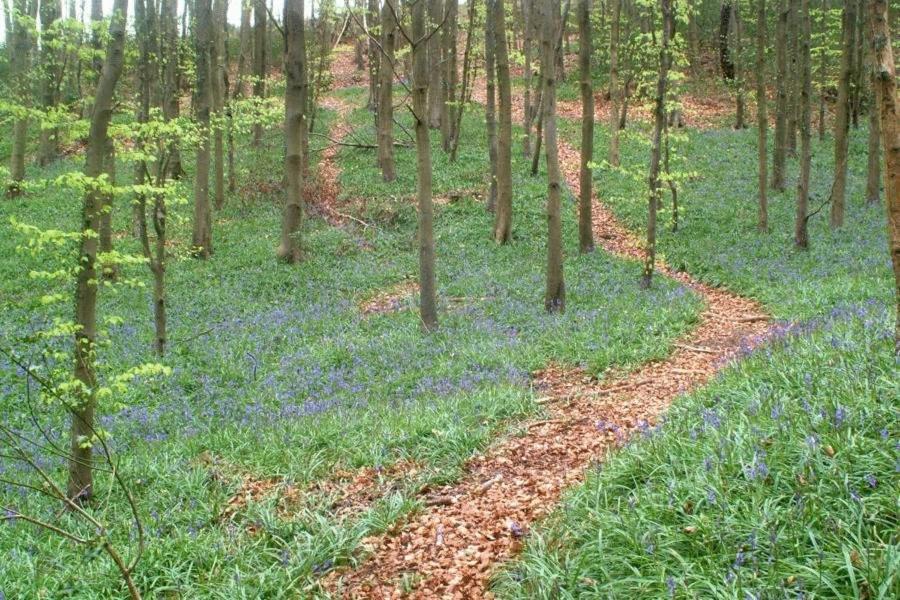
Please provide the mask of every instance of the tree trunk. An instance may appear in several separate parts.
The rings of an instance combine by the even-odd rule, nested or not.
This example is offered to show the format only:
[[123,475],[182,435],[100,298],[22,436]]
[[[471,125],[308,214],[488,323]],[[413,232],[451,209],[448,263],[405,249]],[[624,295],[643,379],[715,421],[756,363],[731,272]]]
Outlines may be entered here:
[[776,60],[777,64],[776,93],[776,114],[773,155],[772,174],[772,187],[778,191],[783,191],[785,187],[785,179],[787,144],[787,112],[788,108],[787,95],[788,77],[787,64],[787,38],[788,0],[779,0],[776,28]]
[[[72,408],[70,457],[68,463],[67,497],[86,503],[93,494],[92,443],[96,433],[94,426],[96,374],[95,369],[98,275],[96,268],[98,248],[98,240],[95,234],[99,229],[102,200],[93,189],[85,193],[82,216],[82,234],[75,293],[74,377],[81,385],[77,405]],[[86,154],[85,175],[93,180],[102,175],[111,144],[108,131],[112,115],[113,94],[124,64],[125,30],[128,0],[115,0],[105,60],[94,98]]]
[[[697,4],[697,0],[688,0],[688,37],[689,61],[692,72],[695,76],[699,75],[701,66],[700,37],[700,28],[698,23],[699,11]],[[611,0],[616,3],[619,0]]]
[[558,72],[556,60],[557,25],[560,21],[559,4],[553,0],[543,0],[542,30],[541,75],[543,82],[543,91],[542,95],[544,144],[547,165],[548,187],[547,215],[548,227],[546,289],[544,301],[545,310],[549,312],[563,312],[565,308],[565,290],[563,264],[562,229],[561,218],[561,178],[558,155],[556,104],[556,79]]
[[[260,100],[264,98],[266,94],[265,78],[266,74],[267,48],[267,16],[265,0],[254,0],[254,40],[253,44],[254,74],[253,96]],[[253,145],[257,146],[261,143],[263,131],[260,122],[254,124],[253,133]],[[202,3],[208,0],[195,0]]]
[[497,147],[497,193],[494,232],[494,240],[498,243],[505,244],[511,240],[512,226],[512,176],[511,172],[512,112],[511,91],[508,52],[506,40],[506,25],[504,0],[490,0],[493,23],[492,27],[495,37],[496,73],[497,77],[499,102],[499,131]]
[[[380,53],[375,36],[375,32],[378,22],[378,0],[368,0],[366,19],[366,25],[370,32],[368,48],[369,80],[369,93],[367,101],[367,106],[369,110],[377,110],[378,106],[378,91],[377,89],[379,77]],[[391,2],[394,9],[398,11],[397,0],[385,0]]]
[[487,14],[485,24],[485,65],[486,87],[486,105],[485,112],[488,150],[490,165],[490,185],[486,205],[488,210],[492,212],[496,210],[497,197],[498,153],[497,127],[496,120],[496,63],[494,21],[492,17],[491,2],[494,0],[487,0]]
[[767,39],[766,0],[757,0],[757,37],[755,74],[756,78],[757,115],[758,135],[758,229],[762,232],[768,231],[767,191],[768,182],[767,173],[767,141],[768,129],[765,58]]
[[435,330],[438,325],[436,299],[435,260],[433,224],[432,170],[430,139],[428,118],[429,114],[428,97],[429,73],[428,46],[424,39],[426,35],[426,22],[424,0],[419,0],[412,5],[412,37],[415,42],[412,46],[413,62],[413,86],[412,95],[415,126],[417,165],[418,234],[419,256],[420,315],[422,327],[426,332]]
[[441,121],[442,147],[445,152],[451,152],[452,140],[457,87],[458,83],[457,60],[458,10],[458,0],[447,0],[447,21],[442,31],[443,37],[443,47],[444,61],[443,70],[444,74],[442,91],[443,95]]
[[213,127],[214,177],[214,206],[218,209],[224,208],[225,198],[224,138],[223,134],[225,70],[225,43],[226,13],[225,0],[213,0],[212,17],[212,39],[210,55],[210,66]]
[[[162,47],[161,56],[163,60],[162,110],[164,118],[168,121],[178,118],[180,111],[179,90],[179,38],[178,33],[177,0],[162,0],[162,8],[161,13]],[[177,180],[183,173],[180,150],[176,146],[172,148],[169,163],[169,176]]]
[[674,17],[670,0],[659,0],[662,17],[662,36],[659,54],[659,66],[654,109],[654,127],[652,136],[649,175],[649,188],[646,254],[641,284],[645,289],[651,286],[655,265],[657,213],[661,200],[660,166],[661,158],[661,137],[666,121],[666,95],[671,58],[669,45],[674,23]]
[[195,28],[194,32],[196,63],[196,88],[195,92],[196,120],[199,127],[199,141],[197,145],[195,175],[193,190],[194,196],[193,229],[192,238],[193,252],[196,257],[206,259],[212,254],[211,224],[211,214],[209,198],[210,138],[210,115],[211,77],[212,71],[210,63],[212,41],[211,36],[212,19],[211,0],[196,0],[194,4],[195,18]]
[[591,68],[591,58],[592,48],[590,15],[591,9],[591,0],[579,0],[579,64],[581,81],[582,119],[580,165],[579,224],[579,247],[582,254],[594,251],[592,223],[592,175],[594,120],[594,103]]
[[382,48],[381,65],[379,71],[380,82],[378,91],[377,134],[378,139],[377,160],[382,173],[383,180],[387,182],[396,180],[396,171],[393,146],[394,142],[393,131],[393,86],[394,72],[393,68],[395,53],[396,22],[389,5],[386,1],[382,8],[381,20],[382,34]]
[[533,113],[531,88],[533,84],[533,61],[532,50],[533,46],[534,12],[533,0],[522,0],[521,7],[523,22],[523,34],[522,38],[523,52],[523,89],[523,126],[524,130],[523,139],[523,155],[527,158],[531,156],[532,113]]
[[[28,109],[31,105],[31,93],[29,81],[30,60],[32,41],[29,27],[21,24],[17,19],[26,19],[28,15],[28,8],[26,0],[14,0],[13,5],[15,16],[12,34],[12,50],[10,62],[10,72],[15,98],[18,105]],[[10,183],[6,193],[11,197],[21,194],[21,184],[25,178],[25,156],[27,148],[28,115],[16,119],[13,128],[13,139],[10,163]]]
[[244,99],[247,94],[247,90],[245,89],[246,81],[253,59],[253,47],[251,17],[251,3],[246,0],[239,0],[241,3],[241,17],[239,34],[240,46],[238,62],[237,84],[234,93],[234,97]]
[[800,87],[800,113],[799,117],[800,143],[800,172],[797,191],[797,198],[795,232],[795,246],[799,249],[807,249],[809,244],[808,235],[808,208],[811,161],[811,67],[810,63],[811,29],[809,10],[809,0],[800,0],[800,10],[798,16],[800,36],[799,41],[799,70],[801,78]]
[[299,239],[303,216],[303,200],[304,179],[302,153],[303,154],[302,138],[306,125],[304,115],[307,80],[304,26],[304,0],[284,0],[284,23],[285,51],[284,66],[286,79],[285,98],[285,166],[286,198],[283,216],[281,242],[277,252],[278,258],[290,263],[300,262],[302,255]]
[[800,108],[801,80],[802,76],[800,72],[798,57],[800,51],[798,41],[800,34],[800,29],[798,12],[799,0],[790,0],[789,7],[787,35],[789,43],[788,48],[788,96],[786,145],[788,153],[792,156],[796,156],[798,120]]
[[[43,72],[41,84],[42,88],[42,109],[49,112],[54,109],[58,102],[58,92],[57,79],[59,75],[59,67],[58,63],[59,49],[55,47],[57,35],[57,28],[56,23],[61,14],[61,0],[43,0],[40,7],[41,27],[41,59]],[[42,128],[40,136],[39,165],[46,166],[58,156],[58,128]]]
[[457,158],[458,149],[460,140],[462,121],[467,101],[467,97],[471,90],[474,73],[471,72],[472,68],[471,62],[471,52],[475,28],[476,12],[475,0],[468,0],[468,9],[467,7],[468,21],[465,46],[463,60],[463,74],[462,85],[459,96],[459,105],[455,113],[455,122],[453,126],[452,143],[450,161],[455,162]]
[[622,0],[610,0],[612,10],[609,57],[610,67],[609,89],[610,97],[610,108],[609,119],[610,141],[608,156],[608,161],[612,167],[618,167],[620,163],[619,138],[619,124],[621,97],[618,80],[618,58]]
[[720,66],[724,81],[733,81],[735,77],[735,67],[732,52],[729,46],[729,34],[733,8],[731,0],[725,0],[722,4],[720,12],[719,33],[719,50]]
[[895,64],[891,43],[892,39],[888,21],[888,0],[869,0],[870,24],[871,35],[870,42],[873,49],[875,67],[873,77],[881,126],[881,140],[884,151],[885,173],[885,192],[888,228],[889,251],[891,256],[895,282],[896,321],[895,332],[895,352],[900,355],[900,108],[897,103],[897,90]]
[[831,191],[830,224],[833,229],[843,227],[846,187],[848,150],[849,146],[849,121],[851,109],[851,86],[853,74],[853,57],[856,51],[856,0],[851,0],[844,3],[842,23],[842,50],[837,103],[835,109],[835,123],[834,178]]
[[742,28],[743,26],[740,14],[740,4],[736,2],[731,4],[735,35],[734,52],[734,77],[736,105],[735,129],[740,130],[747,127],[745,120],[744,76]]
[[[428,65],[428,119],[429,127],[433,129],[440,129],[442,96],[442,76],[441,61],[442,63],[440,36],[436,34],[427,39]],[[440,24],[443,16],[443,0],[428,0],[428,26],[433,29]]]

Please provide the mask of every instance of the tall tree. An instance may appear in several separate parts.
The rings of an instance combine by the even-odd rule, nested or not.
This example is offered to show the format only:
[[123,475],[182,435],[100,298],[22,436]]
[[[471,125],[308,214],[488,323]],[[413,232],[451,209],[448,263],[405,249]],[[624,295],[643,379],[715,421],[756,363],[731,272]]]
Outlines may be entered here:
[[381,65],[379,69],[379,77],[377,123],[377,161],[382,173],[383,180],[387,182],[396,180],[396,171],[393,146],[394,142],[393,129],[393,87],[396,35],[397,25],[390,5],[386,1],[382,7],[381,20],[382,33],[381,38]]
[[504,244],[511,240],[512,230],[512,183],[511,160],[512,130],[512,106],[509,61],[506,39],[506,14],[504,0],[490,0],[491,11],[490,17],[493,21],[492,28],[495,38],[494,44],[499,105],[498,115],[499,121],[497,151],[497,195],[493,235],[496,242]]
[[874,57],[874,78],[877,107],[880,116],[882,145],[884,151],[885,189],[888,229],[889,250],[891,257],[895,282],[896,321],[895,332],[895,352],[900,355],[900,108],[897,95],[896,70],[892,47],[892,40],[888,18],[888,0],[869,0],[869,14],[870,42]]
[[[442,52],[440,35],[432,35],[427,39],[428,61],[429,91],[428,95],[429,125],[432,129],[437,129],[441,126],[442,96],[442,83],[443,75],[441,66],[442,62]],[[443,12],[443,0],[428,0],[428,19],[430,27],[435,28],[442,22]]]
[[660,174],[662,133],[666,125],[666,97],[669,71],[671,63],[670,41],[674,25],[674,16],[671,0],[658,0],[662,18],[662,34],[659,49],[659,65],[654,106],[654,124],[651,143],[651,151],[648,182],[649,186],[648,211],[645,263],[641,283],[643,287],[650,288],[655,267],[656,238],[657,224],[657,212],[661,202],[661,181]]
[[[97,296],[99,277],[97,271],[98,240],[96,234],[100,226],[100,214],[104,208],[96,188],[92,187],[85,193],[82,214],[82,229],[75,294],[74,378],[79,384],[76,401],[72,409],[70,455],[68,463],[67,497],[87,502],[93,494],[92,443],[97,433],[94,427],[96,404],[96,374]],[[115,0],[105,58],[94,97],[86,151],[85,176],[98,179],[104,172],[112,144],[108,132],[112,114],[114,91],[123,67],[128,0]]]
[[304,187],[303,150],[303,136],[306,125],[305,121],[307,76],[304,24],[304,0],[284,0],[284,28],[285,50],[284,68],[286,76],[285,99],[285,150],[284,177],[286,184],[286,197],[282,225],[281,242],[276,254],[279,258],[290,263],[299,262],[303,256],[298,238],[303,217],[303,191]]
[[[33,43],[31,34],[30,9],[27,0],[13,0],[13,11],[12,50],[10,65],[10,73],[15,97],[18,104],[24,109],[30,108],[31,103],[30,75],[29,77],[31,51]],[[10,182],[7,192],[9,196],[17,196],[21,191],[21,183],[25,178],[25,158],[27,142],[27,134],[29,121],[26,110],[16,119],[13,128],[13,139],[10,163]]]
[[800,87],[799,117],[798,122],[800,137],[800,172],[797,190],[795,229],[795,246],[799,249],[807,249],[809,244],[808,233],[808,212],[811,159],[811,61],[810,53],[811,45],[811,29],[809,9],[809,0],[799,0],[798,23],[800,36],[799,40],[799,70],[801,78]]
[[[369,76],[369,92],[367,102],[367,106],[369,110],[376,110],[378,103],[378,93],[377,89],[379,76],[379,72],[380,56],[377,39],[374,35],[378,22],[378,0],[368,0],[366,16],[366,28],[373,34],[369,36],[368,54]],[[385,0],[385,3],[389,1],[396,3],[396,0]],[[396,4],[391,4],[396,9]]]
[[413,82],[412,97],[415,128],[417,163],[418,238],[419,256],[420,317],[422,326],[425,331],[434,331],[438,325],[435,272],[435,257],[433,227],[432,166],[429,127],[429,107],[428,103],[429,85],[429,66],[425,8],[424,0],[419,0],[411,5],[412,21],[411,40],[412,38]]
[[450,152],[452,143],[454,118],[454,113],[456,109],[456,95],[458,83],[457,53],[458,21],[458,0],[448,0],[446,10],[446,23],[442,30],[443,64],[442,110],[441,117],[442,147],[445,152]]
[[591,65],[592,44],[591,35],[591,0],[580,0],[578,12],[579,34],[579,61],[582,108],[581,148],[580,161],[579,229],[579,248],[583,254],[594,250],[592,222],[592,173],[591,164],[593,160],[594,104]]
[[523,137],[523,153],[526,158],[531,157],[531,132],[533,107],[532,90],[533,71],[534,13],[534,0],[521,0],[521,10],[523,22],[522,40],[523,66],[523,78],[524,82],[523,97],[524,132]]
[[[253,95],[259,100],[265,97],[266,93],[265,79],[267,66],[267,14],[265,0],[254,0],[254,38],[253,42],[254,76]],[[257,122],[254,126],[253,133],[253,145],[258,146],[261,141],[263,132],[261,123]],[[207,0],[197,0],[202,3]]]
[[834,165],[835,173],[831,191],[830,226],[837,229],[843,225],[847,172],[847,162],[849,146],[849,123],[851,108],[851,88],[853,73],[853,59],[856,52],[856,0],[851,0],[844,3],[842,14],[842,50],[837,102],[835,108],[835,161]]
[[[180,113],[179,88],[179,62],[180,46],[178,32],[177,0],[161,0],[161,58],[163,62],[162,71],[162,109],[164,118],[168,121],[178,118]],[[171,150],[169,164],[169,175],[173,178],[180,178],[183,173],[180,150],[174,145]]]
[[[58,46],[58,28],[57,23],[61,16],[62,8],[60,0],[42,0],[40,7],[41,29],[41,67],[42,71],[41,92],[42,109],[46,111],[52,111],[56,106],[59,99],[57,79],[60,77],[58,59],[60,52]],[[50,128],[42,127],[40,137],[39,164],[43,166],[48,164],[55,159],[58,153],[58,128]]]
[[248,72],[250,71],[253,59],[253,45],[251,18],[252,10],[251,0],[238,0],[241,4],[241,16],[239,34],[239,47],[237,81],[234,94],[235,98],[244,98],[247,92],[245,88]]
[[776,24],[776,61],[777,65],[776,88],[775,124],[772,172],[772,187],[776,190],[780,191],[785,189],[785,179],[787,144],[787,120],[788,102],[787,95],[788,79],[787,42],[788,0],[779,0]]
[[491,5],[492,0],[486,0],[487,7],[484,31],[485,35],[485,66],[486,88],[486,100],[485,113],[487,140],[490,168],[490,182],[486,205],[489,211],[495,211],[497,202],[498,147],[496,113],[496,71],[495,40],[493,12]]
[[758,137],[758,229],[763,232],[768,231],[767,183],[767,147],[768,125],[766,87],[765,59],[767,38],[766,0],[757,0],[756,65],[755,63]]
[[878,203],[880,199],[881,177],[881,129],[876,86],[878,85],[876,56],[871,41],[871,12],[863,1],[861,10],[865,24],[863,36],[865,37],[859,41],[866,46],[865,60],[867,64],[865,71],[869,74],[871,91],[871,103],[868,111],[869,123],[867,157],[867,171],[866,200],[867,204],[872,205]]
[[609,81],[610,108],[609,119],[610,140],[608,152],[608,162],[614,167],[618,167],[620,162],[619,141],[619,129],[620,97],[620,88],[618,80],[618,58],[622,0],[610,0],[610,6],[612,11],[609,56],[609,66],[610,70]]
[[221,209],[225,203],[224,134],[223,124],[225,103],[226,61],[225,47],[226,19],[226,0],[213,0],[212,15],[212,42],[210,46],[210,75],[213,124],[213,152],[214,156],[213,187],[214,204],[217,209]]
[[196,64],[196,85],[195,96],[196,118],[199,129],[199,140],[197,144],[195,174],[193,189],[194,199],[192,244],[195,257],[206,259],[212,254],[212,219],[209,199],[210,139],[211,83],[212,70],[210,63],[212,41],[211,37],[212,19],[211,0],[196,0],[194,4],[195,18],[195,29],[194,33]]
[[734,34],[733,57],[736,110],[735,117],[735,129],[739,130],[746,128],[745,117],[744,77],[745,69],[743,59],[743,24],[740,12],[740,0],[735,0],[731,5],[731,11]]
[[547,167],[548,187],[547,213],[548,229],[546,287],[543,307],[549,312],[563,312],[565,308],[565,290],[563,262],[561,211],[561,177],[558,154],[556,103],[556,80],[558,72],[556,61],[557,27],[561,22],[559,3],[552,0],[537,0],[542,2],[541,75],[543,83],[542,103],[544,144]]

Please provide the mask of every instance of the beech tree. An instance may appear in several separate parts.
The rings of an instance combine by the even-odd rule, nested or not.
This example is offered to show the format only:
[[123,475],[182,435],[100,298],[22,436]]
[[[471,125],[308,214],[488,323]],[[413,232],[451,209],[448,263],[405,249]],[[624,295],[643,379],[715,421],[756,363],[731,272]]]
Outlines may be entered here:
[[549,312],[563,312],[565,308],[565,285],[564,281],[561,214],[561,177],[558,154],[556,107],[556,86],[557,68],[556,59],[557,27],[561,21],[559,4],[553,0],[543,0],[541,52],[541,75],[543,83],[542,99],[544,147],[547,166],[548,188],[547,214],[548,226],[546,288],[543,307]]
[[794,238],[795,246],[799,249],[807,249],[809,244],[808,233],[808,215],[811,160],[811,60],[810,54],[811,42],[811,28],[809,10],[809,0],[799,0],[799,6],[798,23],[800,32],[799,47],[799,68],[801,79],[798,126],[800,134],[800,172],[797,189],[796,213]]
[[644,266],[641,285],[647,289],[651,286],[655,265],[657,222],[657,212],[661,202],[661,181],[660,174],[662,133],[666,125],[666,96],[669,70],[671,65],[670,41],[674,25],[674,16],[671,0],[659,0],[662,23],[662,32],[659,50],[659,64],[654,105],[654,122],[652,135],[649,174],[649,192],[647,230]]
[[[59,98],[57,81],[60,77],[60,67],[57,63],[57,58],[60,53],[57,45],[59,41],[58,22],[60,18],[62,9],[60,0],[43,0],[40,7],[41,29],[41,102],[43,110],[49,112],[56,108]],[[42,126],[40,135],[38,163],[42,166],[47,165],[56,158],[58,151],[58,128]]]
[[31,30],[34,24],[33,13],[37,6],[36,0],[31,0],[30,4],[25,0],[13,0],[12,35],[12,50],[10,64],[10,72],[14,93],[21,114],[16,117],[13,129],[13,139],[10,163],[10,182],[7,192],[9,196],[17,196],[21,191],[21,183],[25,178],[25,159],[29,121],[27,109],[31,107],[30,78],[29,74],[31,54],[33,44]]
[[194,198],[192,244],[194,256],[205,259],[212,255],[212,218],[209,201],[210,137],[211,85],[211,67],[210,62],[212,41],[211,36],[212,19],[211,0],[196,0],[194,3],[195,19],[196,88],[195,93],[196,120],[199,131],[199,139],[196,152],[196,164],[193,188]]
[[[267,63],[267,16],[265,0],[253,0],[254,6],[253,72],[254,75],[253,96],[259,100],[263,99],[266,94],[265,82]],[[258,147],[262,138],[263,128],[261,123],[255,123],[253,133],[253,145]],[[207,0],[194,0],[202,3]]]
[[772,187],[779,191],[784,190],[787,146],[787,116],[788,108],[787,89],[788,85],[787,34],[787,25],[789,9],[788,0],[779,0],[778,11],[776,18],[776,61],[777,67],[776,86],[775,126],[772,171]]
[[214,206],[218,209],[223,208],[225,200],[224,135],[223,125],[225,102],[226,61],[225,50],[226,13],[226,0],[212,0],[212,31],[210,49],[210,77],[211,109],[214,165],[213,176],[213,190]]
[[768,125],[766,86],[766,64],[765,57],[766,53],[767,35],[766,0],[757,0],[756,65],[755,63],[758,137],[758,229],[762,232],[766,232],[768,228],[767,188],[768,184],[767,167],[767,147]]
[[888,18],[888,0],[868,0],[870,36],[869,41],[872,49],[874,68],[873,80],[881,126],[881,139],[884,152],[885,184],[885,194],[888,228],[888,240],[895,282],[896,325],[895,330],[895,352],[900,355],[900,109],[898,105],[895,61],[891,43],[892,39]]
[[610,140],[608,152],[608,161],[612,167],[618,167],[620,163],[619,140],[619,127],[620,101],[621,95],[618,78],[618,57],[622,0],[609,0],[612,12],[610,28],[611,27],[609,50],[609,85],[610,107],[609,120]]
[[456,110],[456,95],[458,83],[457,51],[458,21],[458,0],[448,0],[446,10],[446,24],[442,30],[443,68],[442,104],[441,119],[442,147],[445,152],[451,152],[453,134],[454,114]]
[[[97,325],[97,296],[99,277],[97,266],[99,242],[95,232],[99,231],[103,200],[99,193],[100,185],[90,185],[84,196],[81,227],[82,232],[75,292],[74,379],[80,384],[72,407],[70,453],[68,472],[67,497],[86,503],[93,495],[92,442],[96,434],[94,427],[94,415],[97,401],[94,391],[97,383],[95,364]],[[128,1],[115,0],[106,53],[94,98],[86,149],[85,176],[96,182],[104,172],[112,145],[109,134],[114,92],[123,67]]]
[[506,41],[506,22],[504,0],[489,0],[489,17],[493,22],[491,28],[495,38],[493,46],[495,54],[498,95],[499,100],[497,154],[497,193],[493,236],[496,243],[505,244],[511,240],[512,230],[512,183],[511,160],[512,128],[512,106],[508,51]]
[[285,50],[284,68],[286,80],[285,95],[285,150],[284,177],[286,184],[286,197],[283,215],[281,241],[277,251],[278,258],[290,263],[300,262],[302,253],[298,239],[303,216],[304,169],[303,164],[303,136],[305,127],[306,93],[307,84],[305,40],[304,31],[304,0],[284,0],[284,28]]
[[388,182],[396,180],[396,170],[394,156],[393,115],[393,88],[396,35],[397,25],[390,6],[386,0],[382,8],[381,19],[381,52],[379,74],[377,124],[377,160],[384,181]]
[[844,3],[842,22],[842,50],[837,102],[835,108],[835,150],[834,177],[831,193],[830,225],[833,229],[843,226],[847,171],[847,161],[849,145],[849,125],[851,109],[851,88],[853,72],[853,58],[856,52],[856,2],[851,0]]
[[579,29],[579,61],[582,108],[582,127],[581,131],[579,217],[579,248],[583,254],[594,250],[592,222],[592,173],[591,164],[593,160],[594,104],[591,65],[592,44],[591,37],[591,0],[580,0],[578,17]]
[[494,212],[496,209],[498,189],[498,148],[496,114],[496,69],[494,21],[492,6],[493,0],[486,0],[485,39],[484,45],[485,49],[486,100],[485,109],[485,116],[488,150],[490,166],[490,181],[486,204],[489,211]]

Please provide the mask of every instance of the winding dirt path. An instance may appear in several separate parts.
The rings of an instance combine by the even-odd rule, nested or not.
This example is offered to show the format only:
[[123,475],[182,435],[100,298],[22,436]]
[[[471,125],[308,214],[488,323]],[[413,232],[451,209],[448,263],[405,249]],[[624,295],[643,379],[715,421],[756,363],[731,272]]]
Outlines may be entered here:
[[[337,598],[490,598],[489,581],[495,567],[518,551],[531,524],[554,508],[563,490],[581,481],[585,468],[625,441],[633,431],[654,424],[677,396],[702,386],[732,359],[766,337],[770,325],[762,307],[756,302],[698,281],[659,263],[657,272],[680,282],[702,296],[707,305],[694,329],[676,343],[671,356],[627,373],[614,374],[600,383],[581,372],[551,366],[536,375],[535,384],[547,394],[540,400],[548,405],[549,418],[523,425],[520,435],[504,439],[468,462],[465,477],[456,484],[432,491],[424,498],[425,508],[397,531],[363,541],[368,557],[356,569],[332,572],[323,581],[324,587]],[[597,244],[610,253],[640,261],[643,257],[640,243],[595,196],[593,208],[593,226]],[[579,152],[565,142],[560,142],[560,160],[567,185],[578,196]]]

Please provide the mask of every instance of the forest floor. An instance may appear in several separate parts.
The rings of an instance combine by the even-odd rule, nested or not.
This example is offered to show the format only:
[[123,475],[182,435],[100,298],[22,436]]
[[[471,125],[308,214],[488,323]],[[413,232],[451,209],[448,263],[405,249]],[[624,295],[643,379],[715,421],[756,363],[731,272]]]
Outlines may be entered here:
[[[749,594],[888,598],[897,586],[896,486],[898,381],[891,346],[890,273],[884,251],[883,210],[857,202],[865,179],[865,131],[852,132],[847,227],[833,233],[821,219],[810,220],[812,247],[806,254],[790,251],[792,191],[770,196],[771,233],[755,231],[755,132],[715,126],[726,112],[682,131],[673,148],[683,210],[678,231],[671,231],[669,210],[661,211],[658,273],[651,289],[640,289],[640,232],[646,213],[646,127],[638,106],[622,140],[622,169],[595,168],[595,252],[579,256],[575,218],[579,129],[575,108],[561,114],[560,153],[567,185],[563,206],[567,307],[561,316],[543,312],[546,173],[532,177],[521,151],[514,153],[514,243],[501,247],[488,240],[492,217],[482,206],[487,173],[483,113],[474,104],[465,113],[459,159],[451,163],[433,134],[440,330],[423,337],[417,317],[415,167],[408,112],[398,111],[397,181],[384,184],[374,163],[372,116],[365,106],[364,73],[352,70],[352,54],[340,48],[335,58],[335,89],[322,99],[311,144],[311,199],[301,241],[307,261],[291,267],[274,261],[281,211],[281,134],[276,126],[257,147],[239,142],[236,155],[240,187],[216,218],[212,261],[189,259],[190,205],[173,206],[168,280],[172,376],[160,382],[135,381],[102,415],[124,472],[136,476],[135,492],[149,537],[134,579],[149,594],[204,598],[345,596],[354,597],[742,597]],[[7,597],[120,597],[124,588],[108,564],[20,522],[0,529],[0,587]],[[42,301],[59,290],[40,278],[21,285],[24,272],[68,266],[74,253],[28,251],[22,233],[11,228],[0,236],[0,323],[5,334],[27,340],[48,322],[69,317],[69,305]],[[100,314],[123,317],[104,328],[103,377],[151,359],[147,291],[136,286],[101,295]],[[64,187],[38,184],[21,199],[0,203],[0,228],[12,219],[67,231],[77,226],[80,205]],[[17,419],[26,384],[11,365],[0,363],[0,409]],[[54,516],[59,507],[0,486],[0,506]],[[813,195],[828,193],[831,149],[827,140],[814,148]],[[124,201],[114,208],[119,250],[139,251],[127,230],[131,209]],[[68,160],[28,174],[37,181],[81,166]],[[127,549],[132,537],[129,524],[110,528],[111,541]],[[65,440],[65,420],[47,409],[52,437]],[[41,459],[53,476],[65,477],[65,465],[51,455]],[[594,139],[598,157],[608,145],[608,132],[599,122]],[[125,281],[147,279],[145,266],[124,266]],[[29,477],[17,464],[2,464],[4,477]],[[181,194],[190,195],[192,160],[188,154]],[[67,352],[68,338],[47,342],[52,352]],[[113,495],[108,515],[114,520],[125,504]]]

